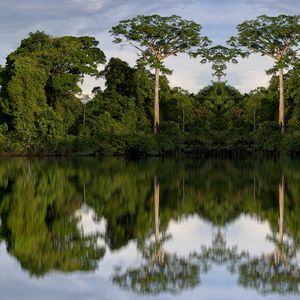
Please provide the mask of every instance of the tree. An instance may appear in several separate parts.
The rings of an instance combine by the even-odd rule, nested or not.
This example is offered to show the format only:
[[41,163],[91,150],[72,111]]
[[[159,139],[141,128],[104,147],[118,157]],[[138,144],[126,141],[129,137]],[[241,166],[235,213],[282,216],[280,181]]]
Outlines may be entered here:
[[226,76],[226,73],[224,72],[227,68],[226,64],[229,63],[234,63],[234,64],[238,63],[237,59],[235,59],[239,56],[246,56],[244,55],[246,54],[236,47],[231,47],[231,48],[220,45],[219,45],[206,49],[203,53],[204,58],[201,61],[201,63],[212,62],[213,64],[212,63],[213,76],[217,76],[218,82],[220,82],[222,76]]
[[[98,43],[93,37],[74,37],[70,36],[58,37],[52,37],[43,32],[38,31],[30,34],[28,38],[22,40],[20,46],[8,56],[5,67],[1,69],[1,88],[0,92],[2,112],[10,130],[14,131],[22,145],[23,150],[32,150],[32,146],[37,144],[37,139],[47,141],[47,134],[51,129],[46,130],[45,125],[53,120],[61,120],[63,130],[58,133],[63,137],[75,123],[81,110],[80,101],[76,95],[81,91],[79,84],[83,79],[84,75],[99,76],[98,65],[105,62],[105,54],[97,47]],[[46,136],[40,136],[37,124],[43,122],[43,131]],[[52,117],[47,120],[47,116]]]
[[286,113],[288,117],[289,127],[289,132],[290,132],[292,128],[294,130],[292,131],[299,130],[300,126],[300,91],[299,81],[300,79],[300,65],[296,66],[285,75],[286,82],[285,83],[285,103]]
[[85,36],[79,37],[68,36],[58,37],[52,37],[43,32],[38,31],[29,34],[29,37],[21,41],[21,45],[12,53],[8,57],[7,62],[7,66],[12,68],[18,59],[27,57],[33,59],[41,70],[46,70],[48,76],[45,85],[45,90],[47,98],[47,102],[55,109],[60,97],[81,92],[81,90],[78,84],[85,74],[96,77],[99,76],[98,65],[105,63],[105,55],[97,46],[99,43],[92,37]]
[[259,127],[260,123],[273,118],[274,109],[273,109],[271,101],[269,101],[267,93],[267,89],[263,87],[259,87],[254,90],[250,91],[244,98],[244,107],[245,117],[249,124],[253,125],[253,132]]
[[224,72],[227,68],[226,64],[225,63],[220,61],[221,62],[215,62],[212,64],[213,76],[216,76],[218,80],[219,83],[220,81],[222,76],[226,76],[226,73]]
[[248,48],[253,53],[259,53],[263,56],[268,56],[275,60],[275,66],[266,72],[271,73],[278,72],[279,80],[280,97],[279,104],[279,124],[282,135],[285,131],[284,108],[284,69],[288,67],[288,65],[292,63],[296,57],[300,41],[300,15],[291,16],[281,15],[275,17],[271,17],[264,15],[262,15],[253,20],[243,22],[237,26],[238,32],[238,38],[230,40],[233,46],[237,41],[239,45]]
[[130,96],[131,88],[130,84],[132,84],[132,79],[134,71],[126,62],[121,60],[122,59],[112,57],[104,69],[101,73],[101,76],[105,77],[106,93],[114,91],[121,95]]
[[154,122],[153,126],[155,135],[158,131],[159,127],[159,82],[160,72],[171,72],[163,66],[163,61],[171,56],[175,56],[179,53],[186,53],[190,55],[194,55],[201,54],[201,49],[205,48],[210,42],[207,37],[200,37],[201,26],[195,22],[186,20],[178,16],[174,15],[168,17],[164,17],[157,15],[152,15],[144,16],[140,15],[131,19],[120,21],[118,25],[113,27],[110,32],[115,36],[114,43],[128,43],[137,49],[140,53],[140,57],[139,62],[150,67],[155,69],[155,85],[154,108]]
[[180,127],[183,132],[186,130],[186,125],[191,121],[192,115],[194,108],[194,100],[192,96],[185,90],[179,87],[175,87],[171,90],[171,94],[162,104],[161,109],[164,120],[173,122],[177,123],[177,127]]

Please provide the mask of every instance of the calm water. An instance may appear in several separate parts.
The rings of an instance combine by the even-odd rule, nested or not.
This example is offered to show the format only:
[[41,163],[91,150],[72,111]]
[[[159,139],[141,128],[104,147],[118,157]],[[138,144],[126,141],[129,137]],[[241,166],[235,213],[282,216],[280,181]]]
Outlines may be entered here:
[[89,158],[71,160],[59,159],[0,159],[0,300],[37,299],[87,299],[239,299],[300,299],[300,159],[262,160],[253,159],[232,161],[219,159],[199,160],[146,159],[141,161],[118,159],[101,160]]

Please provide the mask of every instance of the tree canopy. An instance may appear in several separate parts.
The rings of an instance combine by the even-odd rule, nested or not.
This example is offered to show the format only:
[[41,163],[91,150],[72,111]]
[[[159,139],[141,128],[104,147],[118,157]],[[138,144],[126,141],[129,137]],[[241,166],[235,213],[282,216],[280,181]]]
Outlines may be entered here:
[[171,56],[175,56],[180,53],[186,53],[192,56],[198,53],[202,48],[207,46],[210,42],[208,38],[200,36],[201,26],[195,22],[186,20],[178,16],[174,15],[168,17],[164,17],[157,15],[151,15],[147,16],[141,15],[131,19],[120,21],[118,25],[113,27],[111,33],[115,36],[114,43],[128,43],[140,51],[140,62],[148,65],[153,68],[159,68],[160,70],[164,70],[162,62],[167,58]]
[[239,35],[238,38],[238,42],[241,46],[245,46],[252,52],[261,53],[259,54],[268,56],[275,60],[275,68],[278,69],[287,67],[295,58],[299,49],[300,37],[300,16],[298,15],[293,16],[281,15],[273,17],[262,15],[253,20],[243,22],[237,26]]

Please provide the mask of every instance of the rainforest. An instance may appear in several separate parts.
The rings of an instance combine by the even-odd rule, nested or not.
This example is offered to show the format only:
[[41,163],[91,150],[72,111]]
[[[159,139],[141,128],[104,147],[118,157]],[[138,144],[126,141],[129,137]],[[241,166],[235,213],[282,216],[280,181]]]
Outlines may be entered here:
[[[116,44],[130,41],[128,47],[134,46],[140,53],[134,67],[119,58],[104,53],[98,46],[99,42],[92,36],[66,36],[54,37],[42,31],[31,32],[7,58],[5,65],[0,67],[0,150],[2,155],[30,155],[155,156],[257,153],[298,153],[300,149],[300,68],[298,51],[300,38],[299,16],[282,15],[275,17],[261,16],[251,21],[246,21],[237,26],[237,36],[229,38],[226,45],[215,45],[208,37],[201,35],[201,25],[177,16],[164,17],[153,15],[124,20],[110,30]],[[274,58],[274,67],[267,72],[272,75],[268,87],[259,87],[244,94],[227,82],[225,70],[230,71],[230,65],[240,63],[253,53],[258,53]],[[213,79],[208,86],[200,88],[196,94],[179,87],[171,87],[167,77],[173,72],[164,66],[164,59],[178,54],[188,54],[199,66],[199,73],[203,64],[211,64]],[[90,95],[82,95],[81,83],[87,75],[104,80],[104,85],[95,86]]]

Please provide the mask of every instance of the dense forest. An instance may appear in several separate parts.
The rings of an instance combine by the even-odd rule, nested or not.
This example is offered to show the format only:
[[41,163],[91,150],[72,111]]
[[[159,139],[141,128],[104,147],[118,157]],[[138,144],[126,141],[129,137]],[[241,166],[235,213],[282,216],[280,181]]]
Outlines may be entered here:
[[[143,16],[123,21],[111,30],[116,43],[123,43],[122,38],[137,43],[142,54],[134,67],[114,56],[108,60],[94,37],[79,37],[65,36],[56,38],[38,30],[21,41],[20,46],[7,56],[6,64],[0,68],[0,150],[3,155],[148,155],[153,156],[183,154],[201,155],[213,153],[262,152],[280,153],[285,152],[296,153],[300,151],[300,67],[298,53],[300,34],[299,16],[259,17],[252,22],[244,22],[238,26],[239,37],[230,39],[227,46],[210,47],[212,43],[207,37],[200,36],[201,25],[175,17]],[[253,52],[274,57],[275,64],[273,70],[268,70],[272,77],[267,88],[259,87],[243,95],[235,88],[227,84],[224,71],[229,63],[239,63]],[[170,87],[167,76],[171,72],[163,64],[164,59],[184,52],[198,63],[211,63],[215,80],[195,94],[178,87]],[[80,84],[86,75],[105,79],[105,88],[95,87],[90,98],[82,97]],[[268,40],[274,35],[274,45],[259,44],[258,32]],[[247,40],[251,28],[255,42]]]

